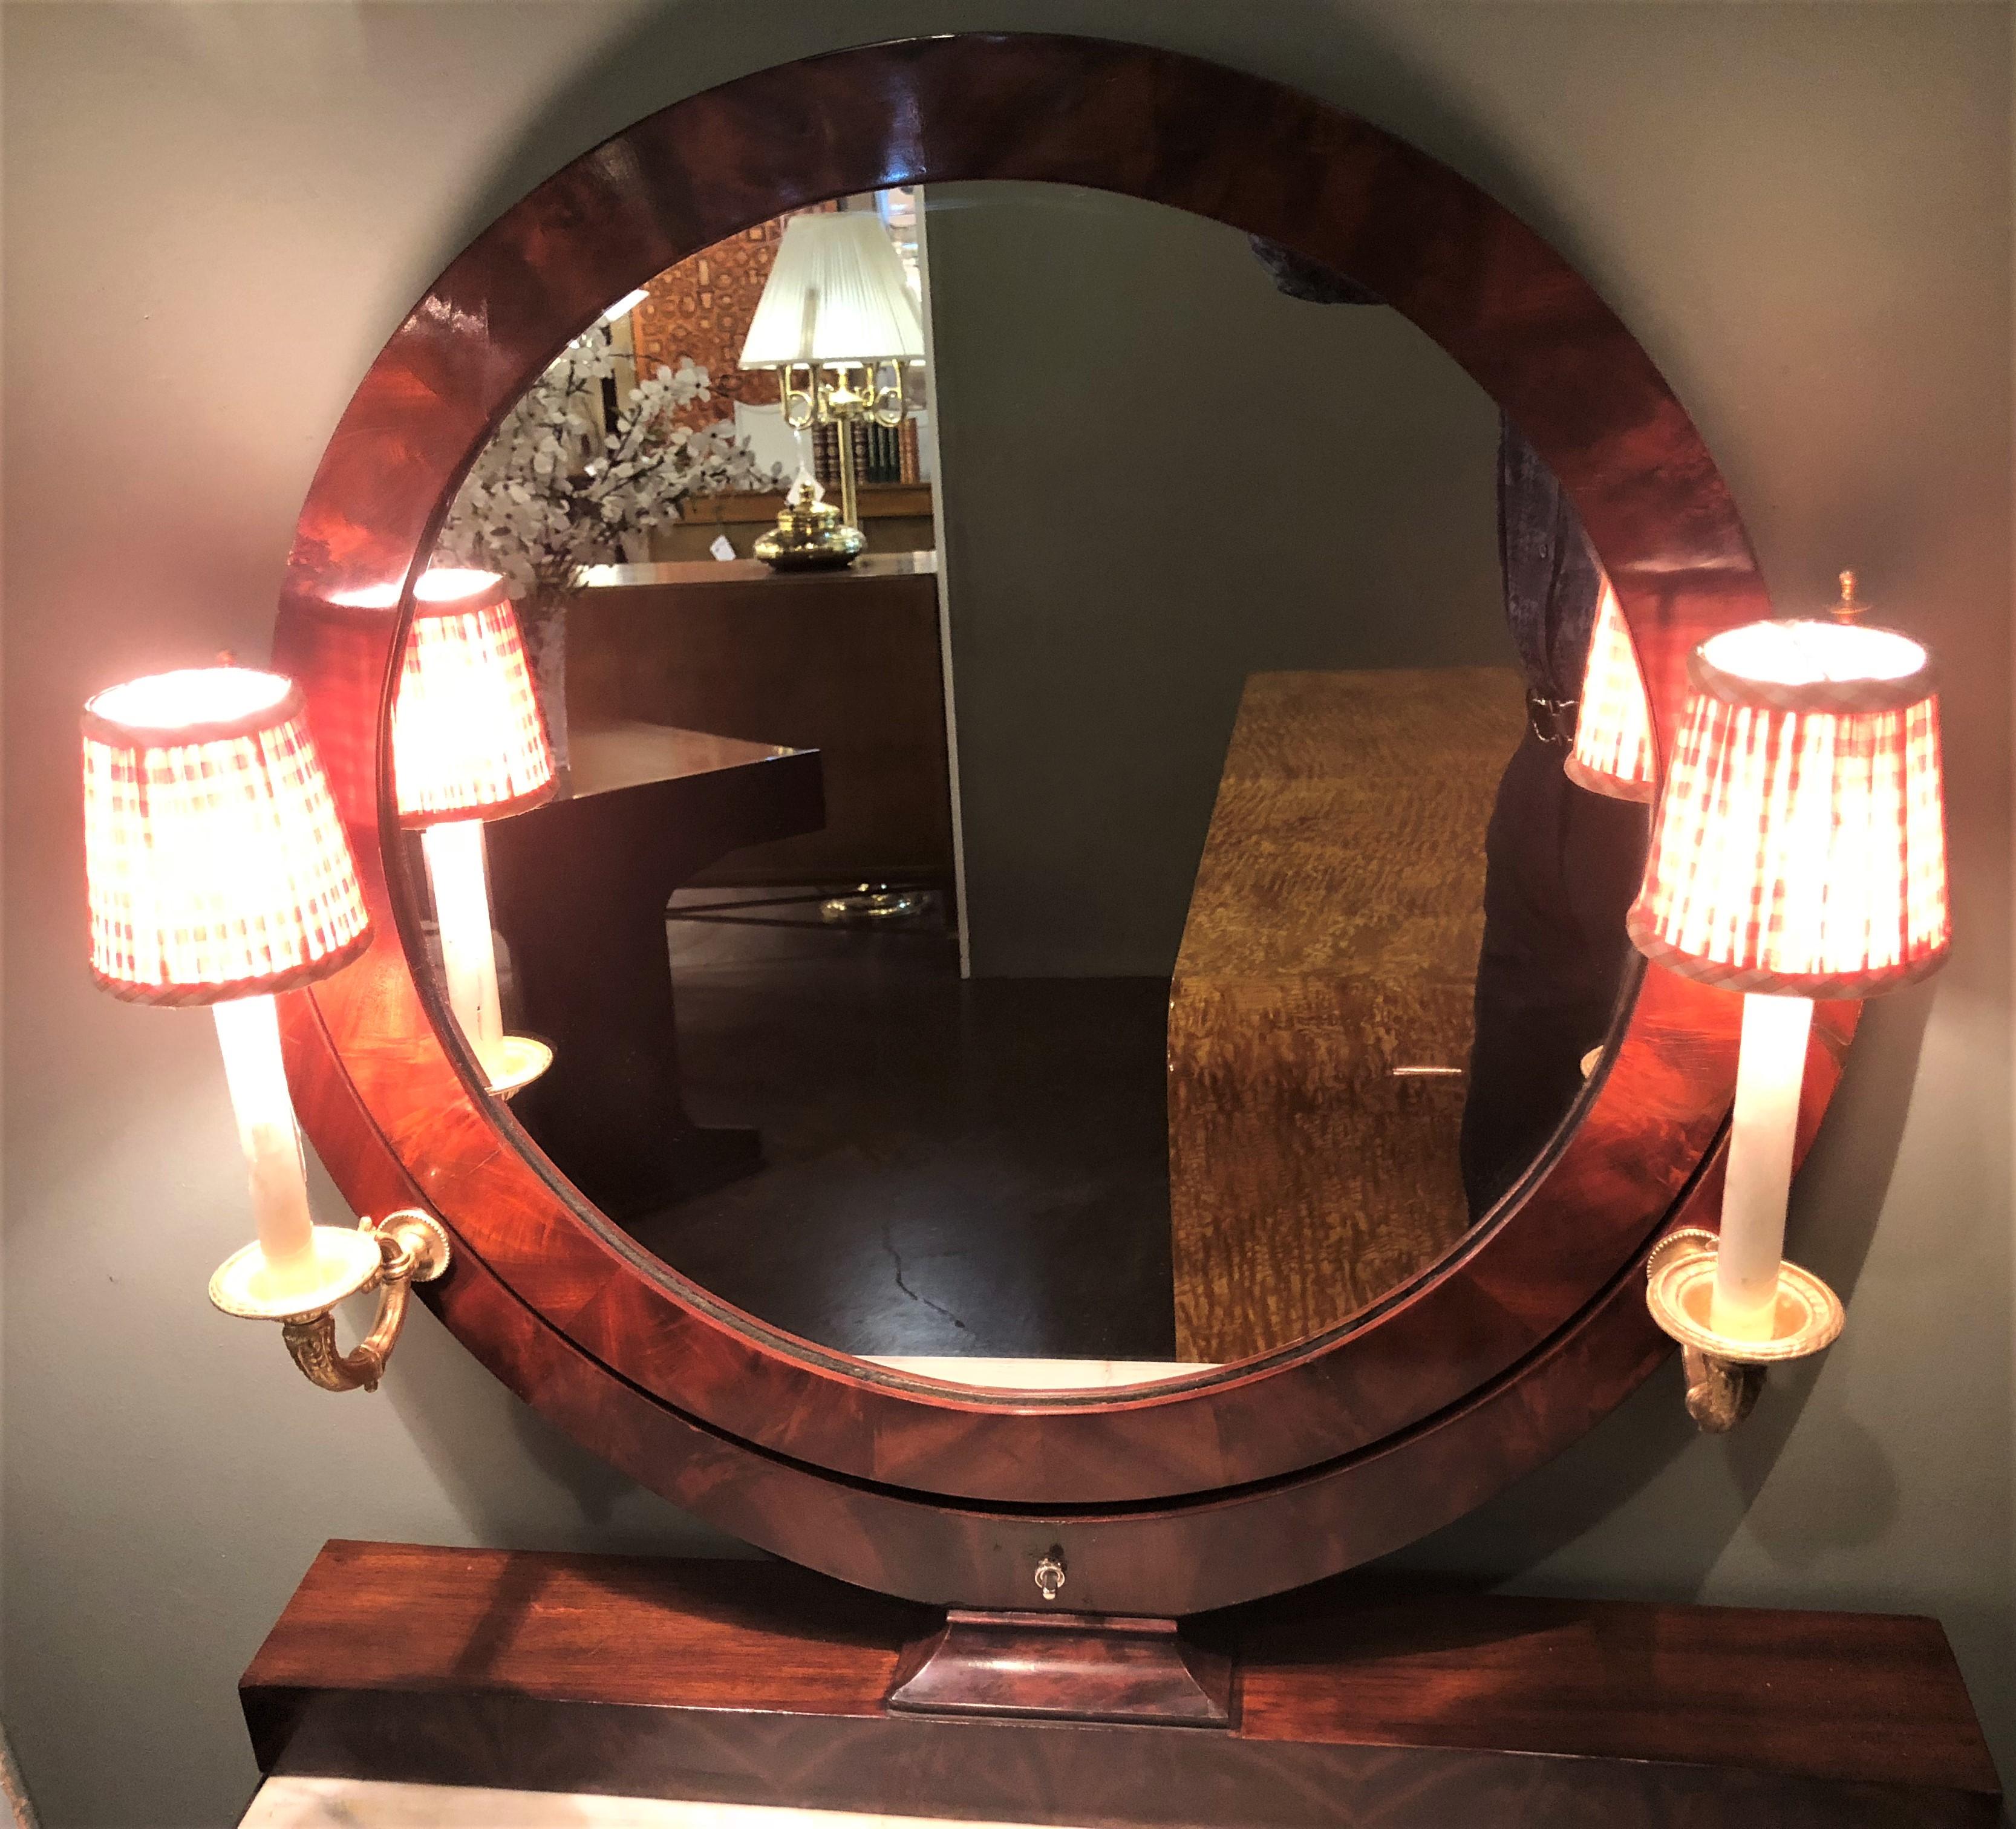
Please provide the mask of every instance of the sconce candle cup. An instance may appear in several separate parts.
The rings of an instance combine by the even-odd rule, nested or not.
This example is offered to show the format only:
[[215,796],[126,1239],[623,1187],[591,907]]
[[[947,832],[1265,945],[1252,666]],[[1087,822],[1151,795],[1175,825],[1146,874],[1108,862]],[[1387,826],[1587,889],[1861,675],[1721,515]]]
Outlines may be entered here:
[[1836,619],[1759,621],[1712,637],[1690,656],[1690,697],[1658,812],[1644,884],[1626,924],[1638,949],[1665,968],[1744,995],[1741,1049],[1719,1236],[1676,1233],[1648,1265],[1648,1300],[1659,1326],[1688,1348],[1691,1384],[1707,1359],[1751,1366],[1820,1351],[1841,1331],[1840,1303],[1819,1280],[1781,1258],[1799,1096],[1815,998],[1866,998],[1916,981],[1942,964],[1949,947],[1938,707],[1927,650],[1903,634],[1856,622],[1852,574],[1845,574]]

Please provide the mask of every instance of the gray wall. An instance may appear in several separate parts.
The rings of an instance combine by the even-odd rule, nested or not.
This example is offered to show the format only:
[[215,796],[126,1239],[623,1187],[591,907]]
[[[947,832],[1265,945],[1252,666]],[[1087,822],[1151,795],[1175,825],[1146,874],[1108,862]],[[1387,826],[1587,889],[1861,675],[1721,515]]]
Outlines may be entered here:
[[1072,187],[989,183],[928,187],[927,220],[937,417],[970,964],[975,976],[1168,976],[1175,961],[1243,681],[1255,670],[1510,664],[1514,655],[1500,608],[1493,481],[1498,416],[1492,400],[1427,338],[1387,308],[1319,306],[1283,296],[1237,231],[1160,206]]
[[231,1683],[324,1536],[678,1548],[700,1534],[557,1442],[423,1319],[379,1396],[326,1397],[297,1379],[270,1334],[208,1312],[203,1280],[247,1229],[216,1052],[202,1017],[127,1009],[89,990],[82,967],[73,715],[92,687],[229,643],[261,652],[295,509],[343,400],[409,301],[474,231],[549,170],[660,102],[764,62],[884,33],[1017,23],[1147,36],[1262,71],[1356,106],[1456,164],[1537,224],[1621,310],[1691,407],[1730,478],[1784,603],[1814,602],[1841,563],[1940,650],[1947,686],[1960,948],[1941,978],[1875,1008],[1795,1215],[1794,1250],[1851,1296],[1849,1331],[1821,1364],[1777,1380],[1756,1419],[1729,1442],[1688,1437],[1671,1371],[1553,1467],[1412,1555],[1486,1579],[1562,1591],[1925,1610],[1946,1621],[2012,1773],[2009,913],[2011,43],[2000,5],[1458,5],[1277,0],[1263,10],[1192,0],[858,0],[851,6],[582,4],[567,5],[16,5],[5,9],[5,1709],[52,1825],[221,1824],[252,1783]]

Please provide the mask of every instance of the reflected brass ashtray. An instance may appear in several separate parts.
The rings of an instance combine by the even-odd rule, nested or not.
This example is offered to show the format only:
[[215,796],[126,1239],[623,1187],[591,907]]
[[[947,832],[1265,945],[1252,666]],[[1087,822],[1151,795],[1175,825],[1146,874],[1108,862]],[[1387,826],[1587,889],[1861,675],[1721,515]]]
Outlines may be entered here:
[[838,509],[809,490],[788,499],[779,513],[776,527],[756,538],[752,549],[756,558],[777,571],[837,569],[851,563],[865,549],[865,538],[860,530],[844,523]]

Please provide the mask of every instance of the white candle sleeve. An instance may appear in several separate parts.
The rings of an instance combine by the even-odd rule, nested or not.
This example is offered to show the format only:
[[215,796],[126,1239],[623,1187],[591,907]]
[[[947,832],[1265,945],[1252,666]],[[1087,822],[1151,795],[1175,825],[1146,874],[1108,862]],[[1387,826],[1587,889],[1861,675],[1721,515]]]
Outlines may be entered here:
[[484,833],[481,821],[469,819],[439,823],[423,830],[423,847],[432,888],[450,1004],[466,1041],[487,1074],[493,1075],[502,1051],[503,1031],[488,887]]
[[297,1267],[312,1258],[314,1240],[301,1143],[285,1074],[274,997],[261,995],[217,1003],[213,1011],[243,1150],[247,1160],[259,1245],[267,1263],[278,1270]]
[[1748,1341],[1769,1339],[1773,1328],[1799,1100],[1813,1011],[1810,999],[1752,993],[1744,998],[1740,1057],[1710,1324],[1715,1332]]

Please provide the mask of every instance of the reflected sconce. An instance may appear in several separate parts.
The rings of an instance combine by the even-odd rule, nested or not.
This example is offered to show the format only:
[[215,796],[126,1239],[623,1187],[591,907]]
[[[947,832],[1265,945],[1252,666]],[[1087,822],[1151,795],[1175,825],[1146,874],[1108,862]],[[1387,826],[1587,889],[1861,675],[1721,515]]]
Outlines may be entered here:
[[1647,876],[1627,924],[1639,949],[1666,969],[1744,994],[1741,1041],[1719,1234],[1683,1229],[1660,1242],[1649,1263],[1648,1301],[1657,1323],[1686,1348],[1689,1410],[1705,1429],[1728,1429],[1748,1412],[1768,1365],[1822,1351],[1844,1324],[1841,1302],[1818,1277],[1781,1259],[1795,1129],[1814,999],[1867,997],[1907,985],[1939,967],[1949,949],[1939,714],[1926,650],[1899,632],[1858,623],[1852,574],[1845,574],[1835,620],[1759,621],[1710,638],[1689,657],[1690,697],[1656,821]]
[[503,578],[495,573],[443,567],[421,576],[393,707],[392,741],[397,810],[402,826],[419,830],[433,896],[450,1006],[491,1093],[508,1097],[537,1078],[553,1061],[552,1049],[538,1039],[504,1032],[487,875],[483,822],[530,809],[554,794],[555,768],[521,637]]
[[1656,773],[1647,701],[1643,677],[1615,592],[1606,577],[1602,585],[1579,704],[1575,740],[1563,765],[1570,779],[1586,789],[1613,798],[1647,803],[1655,798]]
[[[301,1147],[283,1061],[275,995],[324,979],[362,954],[371,929],[351,853],[314,746],[300,689],[280,675],[221,665],[149,676],[100,693],[88,702],[82,721],[85,855],[94,980],[127,1001],[212,1008],[250,1186],[257,1239],[228,1258],[211,1280],[211,1301],[229,1315],[282,1322],[289,1351],[308,1377],[332,1390],[375,1387],[402,1323],[412,1282],[439,1276],[448,1263],[448,1237],[431,1216],[409,1211],[352,1230],[311,1222]],[[346,1296],[375,1287],[381,1291],[378,1319],[364,1341],[347,1356],[337,1352],[330,1309]]]
[[[846,564],[862,550],[852,434],[857,421],[898,426],[908,414],[907,370],[925,358],[922,320],[894,244],[878,215],[870,211],[813,211],[790,217],[739,359],[741,369],[777,371],[785,422],[801,432],[826,423],[837,426],[841,496],[841,524],[830,536],[831,563]],[[786,528],[794,550],[802,551],[802,538]]]

